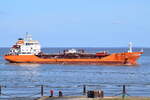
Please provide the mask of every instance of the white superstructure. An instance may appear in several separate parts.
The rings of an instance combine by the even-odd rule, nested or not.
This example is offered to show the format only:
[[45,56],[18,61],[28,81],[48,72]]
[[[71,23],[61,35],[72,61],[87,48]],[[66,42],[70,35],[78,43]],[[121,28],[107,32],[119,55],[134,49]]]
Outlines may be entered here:
[[9,54],[14,55],[36,55],[41,52],[41,47],[38,41],[36,40],[32,40],[32,36],[28,34],[26,34],[26,37],[24,39],[20,38],[19,38],[17,42],[10,50]]

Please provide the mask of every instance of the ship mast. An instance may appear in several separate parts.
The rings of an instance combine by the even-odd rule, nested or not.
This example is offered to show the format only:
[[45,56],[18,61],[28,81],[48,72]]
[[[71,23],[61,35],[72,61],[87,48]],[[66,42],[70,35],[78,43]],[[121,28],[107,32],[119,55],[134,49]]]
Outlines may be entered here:
[[132,52],[132,42],[129,42],[129,48],[128,52]]
[[25,40],[27,41],[31,41],[32,40],[32,36],[30,34],[29,35],[27,31],[26,33]]

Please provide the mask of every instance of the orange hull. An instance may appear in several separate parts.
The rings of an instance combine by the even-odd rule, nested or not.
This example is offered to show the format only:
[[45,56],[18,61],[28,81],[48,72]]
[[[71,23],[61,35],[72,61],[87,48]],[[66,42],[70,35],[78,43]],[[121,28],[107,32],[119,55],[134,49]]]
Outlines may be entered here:
[[139,57],[140,57],[143,52],[127,52],[125,53],[114,53],[108,56],[101,58],[96,58],[80,59],[81,58],[75,59],[68,59],[64,58],[63,60],[63,58],[57,59],[59,58],[54,59],[53,57],[53,59],[47,58],[49,59],[43,58],[41,58],[34,55],[5,55],[4,57],[7,61],[15,63],[43,63],[58,64],[126,64],[135,65],[138,63],[136,62]]

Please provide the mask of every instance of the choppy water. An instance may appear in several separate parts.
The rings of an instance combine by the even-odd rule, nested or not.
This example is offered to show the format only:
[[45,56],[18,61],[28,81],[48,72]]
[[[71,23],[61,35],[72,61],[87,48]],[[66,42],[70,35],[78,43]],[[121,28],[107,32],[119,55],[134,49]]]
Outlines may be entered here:
[[[127,93],[132,96],[150,96],[150,49],[148,48],[144,48],[144,52],[145,52],[139,60],[138,59],[139,65],[137,66],[108,66],[100,65],[102,66],[90,65],[67,65],[35,64],[11,64],[5,61],[2,56],[0,58],[0,84],[6,86],[6,88],[2,88],[2,93],[4,94],[0,97],[29,96],[35,96],[33,95],[39,96],[40,89],[39,85],[45,85],[44,90],[45,91],[44,95],[49,95],[49,90],[52,89],[56,92],[60,90],[62,90],[65,95],[82,95],[82,89],[84,84],[89,86],[86,88],[89,90],[100,89],[104,90],[105,94],[113,96],[118,94],[121,93],[122,85],[127,85]],[[95,52],[103,50],[107,50],[111,53],[116,52],[123,52],[127,50],[126,48],[83,48],[88,52]],[[48,53],[52,53],[61,51],[67,48],[44,48],[43,51]],[[1,48],[0,51],[0,55],[4,55],[4,54],[8,52],[8,48]],[[135,51],[141,50],[140,49],[140,48],[136,48]]]

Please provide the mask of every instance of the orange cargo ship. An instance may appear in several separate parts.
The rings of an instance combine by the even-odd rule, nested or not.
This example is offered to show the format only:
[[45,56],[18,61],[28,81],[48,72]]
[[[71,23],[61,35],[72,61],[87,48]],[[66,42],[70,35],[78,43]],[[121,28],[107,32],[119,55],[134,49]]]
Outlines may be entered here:
[[128,52],[118,53],[114,53],[110,54],[105,51],[101,52],[93,53],[87,53],[83,50],[74,50],[76,49],[65,50],[61,53],[51,54],[45,54],[41,52],[41,48],[39,42],[35,40],[32,40],[32,37],[29,35],[27,35],[25,39],[19,38],[16,44],[11,48],[9,53],[4,56],[5,59],[10,62],[15,63],[41,63],[58,64],[97,64],[95,65],[102,64],[109,64],[126,65],[136,65],[137,63],[137,59],[144,53],[142,52],[132,52],[132,45],[130,42]]

